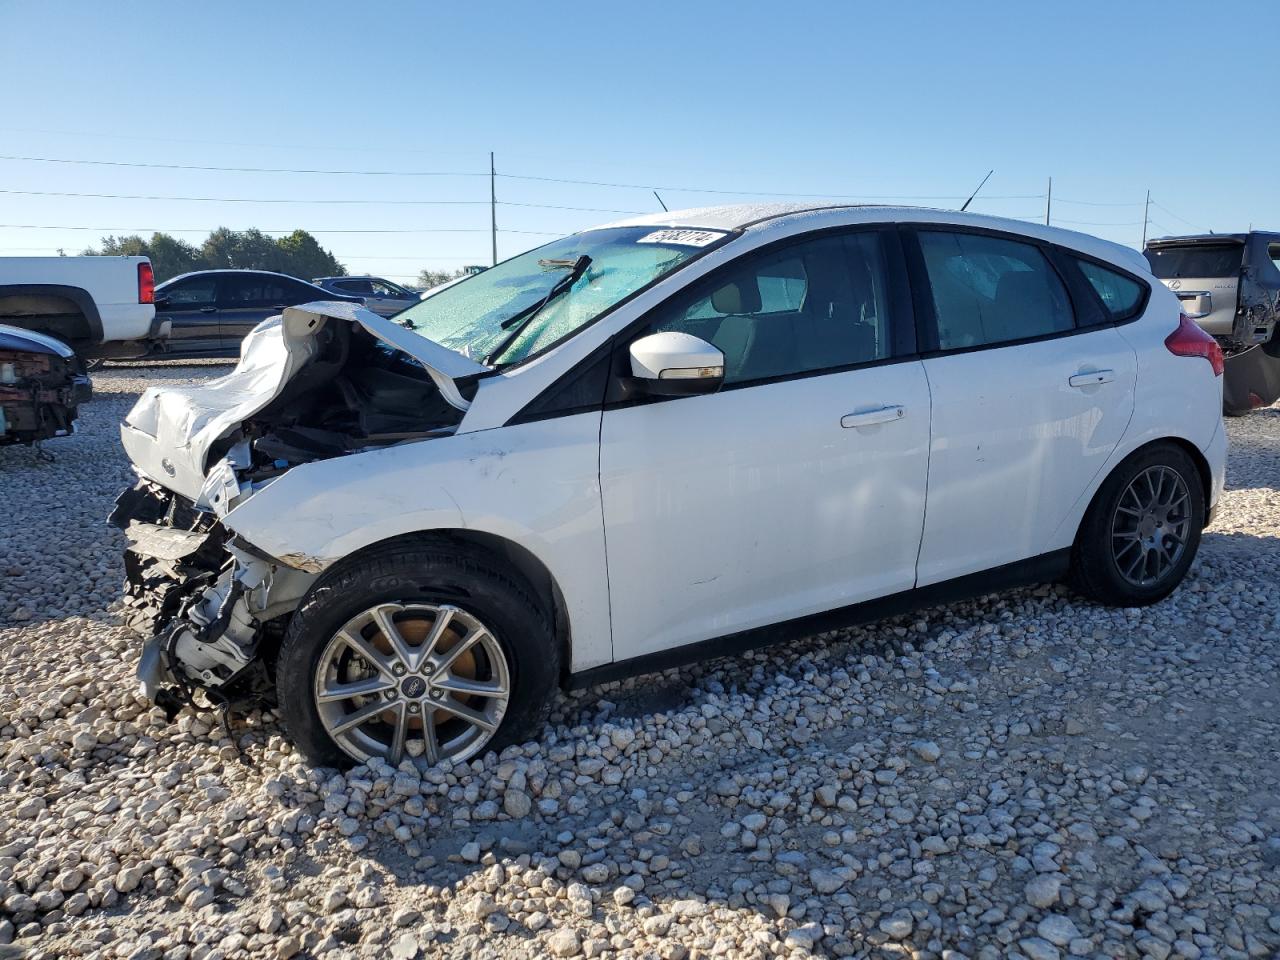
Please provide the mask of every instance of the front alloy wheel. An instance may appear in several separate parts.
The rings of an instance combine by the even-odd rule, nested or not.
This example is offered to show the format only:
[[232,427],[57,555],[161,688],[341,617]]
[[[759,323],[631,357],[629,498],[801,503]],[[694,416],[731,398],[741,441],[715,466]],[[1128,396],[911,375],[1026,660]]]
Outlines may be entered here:
[[317,580],[290,619],[276,662],[277,697],[285,726],[302,752],[316,765],[345,767],[376,760],[422,768],[441,761],[464,761],[526,740],[538,733],[559,683],[561,650],[546,603],[528,580],[504,558],[478,546],[439,536],[413,534],[370,547],[334,565]]
[[380,603],[357,614],[332,636],[323,652],[313,681],[316,708],[327,733],[341,749],[359,762],[378,755],[397,765],[406,754],[434,763],[443,758],[465,760],[480,752],[498,729],[506,711],[511,688],[506,657],[492,633],[478,618],[453,605]]

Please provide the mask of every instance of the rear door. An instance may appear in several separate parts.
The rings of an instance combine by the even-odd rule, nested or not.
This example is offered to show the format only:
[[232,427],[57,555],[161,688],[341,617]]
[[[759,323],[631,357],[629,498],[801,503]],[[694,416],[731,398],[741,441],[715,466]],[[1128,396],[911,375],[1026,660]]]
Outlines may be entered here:
[[221,345],[224,352],[238,353],[241,341],[252,329],[264,320],[281,312],[285,307],[313,301],[326,299],[322,291],[292,278],[274,274],[245,272],[240,274],[224,274],[219,304]]
[[1055,252],[1022,237],[941,227],[906,231],[905,241],[912,266],[932,406],[928,498],[918,569],[921,586],[1027,559],[1062,547],[1060,526],[1121,440],[1134,408],[1137,358],[1070,263]]
[[160,318],[171,322],[169,345],[170,352],[187,354],[216,353],[220,348],[218,297],[219,274],[205,274],[174,281],[157,292],[164,302],[157,312]]

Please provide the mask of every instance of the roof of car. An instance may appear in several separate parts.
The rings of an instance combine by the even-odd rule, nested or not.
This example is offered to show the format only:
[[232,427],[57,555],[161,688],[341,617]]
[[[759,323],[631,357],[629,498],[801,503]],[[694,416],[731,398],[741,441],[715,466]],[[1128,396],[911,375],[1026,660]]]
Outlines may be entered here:
[[613,222],[606,227],[649,226],[720,230],[770,229],[781,224],[793,225],[800,219],[810,230],[836,224],[890,222],[939,223],[949,225],[981,227],[1018,233],[1067,247],[1144,272],[1149,269],[1140,252],[1135,249],[1072,230],[1019,220],[953,210],[913,206],[773,202],[703,207],[655,213]]
[[380,277],[373,275],[344,275],[340,276],[330,276],[314,278],[311,282],[318,283],[329,281],[364,280],[376,280],[382,282],[387,282]]
[[282,277],[304,283],[310,282],[288,274],[272,271],[244,268],[216,268],[188,272],[171,278],[163,283],[171,283],[177,280],[198,276],[212,274],[258,274],[278,277]]

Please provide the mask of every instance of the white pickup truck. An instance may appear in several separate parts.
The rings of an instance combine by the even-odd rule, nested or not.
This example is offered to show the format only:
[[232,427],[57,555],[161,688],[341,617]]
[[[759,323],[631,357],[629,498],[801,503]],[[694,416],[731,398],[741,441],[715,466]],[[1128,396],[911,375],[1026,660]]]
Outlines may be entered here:
[[144,257],[77,256],[73,257],[0,257],[0,323],[36,331],[61,340],[87,361],[144,357],[154,351],[167,335],[167,322],[156,322],[154,299],[154,277],[150,261]]

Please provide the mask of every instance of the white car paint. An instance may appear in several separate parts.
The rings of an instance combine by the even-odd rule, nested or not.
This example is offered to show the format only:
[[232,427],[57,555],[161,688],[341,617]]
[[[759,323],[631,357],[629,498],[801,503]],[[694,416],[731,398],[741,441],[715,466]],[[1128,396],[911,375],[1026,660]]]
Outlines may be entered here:
[[201,385],[146,389],[121,426],[122,443],[136,467],[148,477],[192,499],[198,499],[206,479],[208,450],[240,423],[268,405],[315,353],[315,337],[327,322],[355,322],[385,342],[411,355],[425,366],[447,400],[461,410],[470,405],[455,388],[453,379],[487,371],[486,367],[413,334],[397,324],[353,303],[322,301],[286,308],[282,315],[260,323],[243,341],[240,362],[231,373]]
[[0,290],[7,285],[53,285],[81,289],[89,294],[97,308],[102,327],[100,342],[131,341],[148,337],[155,312],[154,304],[138,302],[138,264],[150,261],[145,257],[127,256],[15,257],[0,257]]
[[[1183,437],[1208,459],[1216,502],[1226,455],[1219,415],[1221,386],[1204,360],[1169,355],[1162,342],[1177,324],[1177,305],[1134,251],[1071,231],[962,213],[902,208],[758,205],[663,213],[613,224],[737,230],[741,235],[651,286],[598,321],[531,361],[482,377],[454,435],[302,464],[237,502],[222,521],[251,544],[297,569],[318,571],[367,546],[404,533],[444,529],[476,530],[512,541],[543,561],[564,596],[575,671],[933,582],[973,567],[1032,557],[1070,544],[1092,494],[1118,460],[1152,438]],[[521,423],[508,422],[541,392],[655,305],[724,264],[767,243],[825,228],[887,222],[974,225],[1039,238],[1124,267],[1154,287],[1145,316],[1088,342],[1084,333],[1036,343],[1020,357],[998,358],[1001,348],[883,365],[662,402]],[[188,390],[171,414],[174,430],[133,458],[145,476],[194,497],[212,438],[184,421],[185,409],[209,410],[221,426],[235,416],[218,383]],[[466,374],[462,366],[422,349],[422,362],[446,381]],[[1107,368],[1115,377],[1098,387],[1070,388],[1069,375]],[[291,374],[286,370],[245,388],[265,403]],[[374,326],[358,309],[351,318],[399,347],[419,337]],[[875,424],[846,418],[900,405],[904,415]],[[171,478],[156,466],[186,444],[182,474]],[[146,394],[125,428],[142,430],[145,409],[165,403]],[[1035,390],[1038,371],[1055,384],[1043,393]],[[246,345],[242,367],[255,364],[256,345]]]
[[[928,472],[929,392],[921,362],[908,362],[734,390],[703,397],[605,411],[600,439],[600,465],[613,611],[614,648],[621,659],[834,608],[913,587]],[[840,422],[850,414],[900,405],[903,417],[849,428]]]
[[919,558],[919,586],[1007,564],[1054,548],[1046,546],[1081,491],[1090,486],[1124,436],[1134,409],[1138,357],[1114,326],[1107,326],[1074,335],[1005,347],[931,357],[923,361],[932,398],[929,506]]

